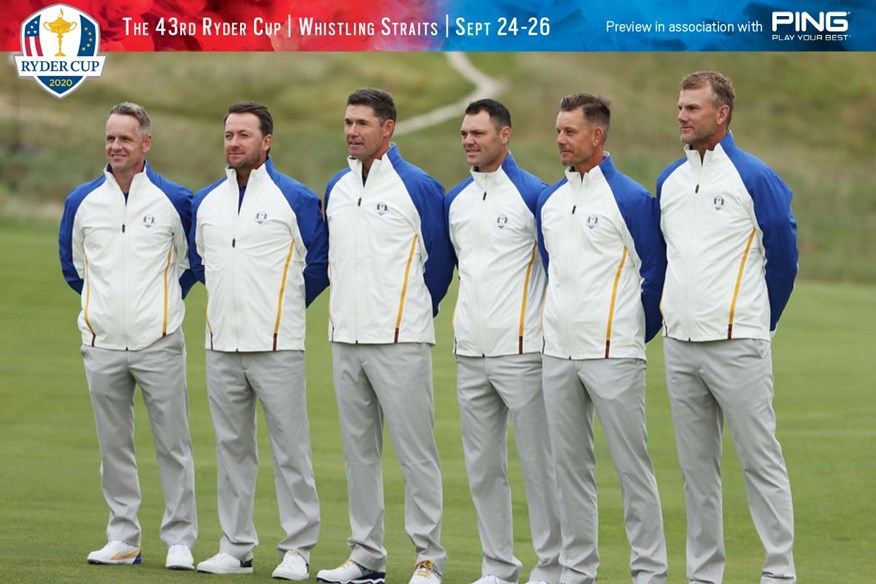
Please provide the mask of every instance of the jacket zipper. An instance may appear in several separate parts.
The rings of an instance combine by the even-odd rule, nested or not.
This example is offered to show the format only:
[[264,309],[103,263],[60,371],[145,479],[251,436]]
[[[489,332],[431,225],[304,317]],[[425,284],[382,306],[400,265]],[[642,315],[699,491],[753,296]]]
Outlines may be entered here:
[[123,316],[122,328],[125,347],[125,351],[128,351],[130,345],[129,328],[129,317],[128,312],[130,303],[128,301],[128,266],[130,262],[128,260],[128,249],[126,233],[126,224],[128,221],[128,199],[132,194],[134,183],[133,180],[126,198],[119,185],[119,193],[123,197],[121,234],[121,252],[122,264],[119,268],[121,272],[123,306],[121,311]]

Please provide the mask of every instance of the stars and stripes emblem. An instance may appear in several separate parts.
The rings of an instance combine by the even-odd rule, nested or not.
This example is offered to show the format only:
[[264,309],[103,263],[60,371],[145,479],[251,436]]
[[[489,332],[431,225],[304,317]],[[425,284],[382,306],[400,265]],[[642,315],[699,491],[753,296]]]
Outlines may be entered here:
[[26,22],[23,30],[24,41],[22,49],[26,56],[37,57],[42,57],[43,55],[40,37],[40,15],[39,15]]

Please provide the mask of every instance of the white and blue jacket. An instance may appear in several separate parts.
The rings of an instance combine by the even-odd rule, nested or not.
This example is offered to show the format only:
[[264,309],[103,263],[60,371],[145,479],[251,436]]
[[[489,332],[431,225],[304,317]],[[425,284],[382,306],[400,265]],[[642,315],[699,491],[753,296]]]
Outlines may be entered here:
[[454,314],[455,354],[465,356],[487,357],[540,352],[542,343],[540,319],[546,280],[544,269],[539,259],[535,211],[539,194],[548,186],[542,180],[520,168],[510,153],[495,172],[485,173],[472,169],[471,176],[449,192],[444,203],[449,231],[459,275],[459,290]]
[[565,178],[541,193],[537,210],[540,249],[548,275],[547,293],[543,315],[544,355],[566,359],[629,358],[645,359],[645,344],[659,331],[661,324],[659,301],[666,267],[665,246],[660,232],[658,203],[643,187],[617,170],[608,152],[601,163],[583,175],[568,168]]
[[111,350],[140,350],[166,335],[175,332],[182,324],[185,312],[183,298],[194,282],[187,255],[187,236],[190,223],[191,191],[160,176],[146,163],[143,171],[134,176],[126,197],[107,165],[104,176],[74,189],[66,199],[59,234],[59,252],[62,270],[67,283],[81,295],[81,311],[78,322],[83,344]]
[[194,273],[207,287],[206,348],[218,351],[258,351],[305,350],[305,308],[327,287],[327,235],[319,197],[305,186],[275,169],[272,159],[268,158],[264,164],[251,172],[242,199],[235,170],[226,167],[226,177],[202,189],[195,195],[193,204],[191,262]]
[[409,342],[435,343],[433,319],[450,283],[453,267],[449,239],[446,232],[443,209],[444,190],[440,183],[401,157],[396,146],[392,146],[383,157],[374,161],[364,183],[361,162],[348,157],[349,167],[336,174],[326,187],[326,215],[329,231],[329,276],[331,281],[329,327],[329,339],[334,342],[374,344]]
[[708,341],[739,338],[769,339],[790,296],[797,270],[796,222],[791,210],[792,193],[786,184],[762,161],[736,147],[732,134],[728,134],[713,150],[707,151],[703,160],[696,150],[686,149],[686,156],[663,171],[657,182],[657,194],[661,210],[661,226],[667,245],[668,267],[662,302],[666,336],[685,341]]

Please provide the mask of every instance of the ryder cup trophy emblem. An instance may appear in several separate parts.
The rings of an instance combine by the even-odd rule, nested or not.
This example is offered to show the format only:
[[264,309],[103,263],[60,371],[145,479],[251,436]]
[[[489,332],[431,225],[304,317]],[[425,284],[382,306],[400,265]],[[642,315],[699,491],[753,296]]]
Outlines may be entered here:
[[54,56],[59,57],[66,57],[62,50],[62,43],[63,35],[77,28],[77,23],[73,21],[65,21],[63,18],[63,9],[60,9],[58,18],[51,22],[44,22],[43,25],[49,31],[57,35],[58,43],[58,53]]
[[[98,22],[88,14],[68,5],[56,4],[36,12],[25,19],[21,26],[21,40],[22,54],[14,56],[19,78],[32,78],[45,90],[56,97],[63,98],[75,90],[89,77],[99,77],[102,73],[105,57],[97,56],[100,40],[100,30]],[[49,56],[56,42],[59,51],[53,56]]]

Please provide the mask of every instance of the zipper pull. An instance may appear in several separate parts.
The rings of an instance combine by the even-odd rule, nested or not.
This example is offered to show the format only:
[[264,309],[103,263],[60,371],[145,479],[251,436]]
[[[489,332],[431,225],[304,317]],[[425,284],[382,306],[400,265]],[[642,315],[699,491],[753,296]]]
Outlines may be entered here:
[[233,238],[232,241],[232,248],[235,248],[236,246],[236,238]]
[[697,184],[695,188],[695,194],[698,193],[699,189],[699,184]]
[[362,199],[362,197],[361,196],[358,200],[357,205],[357,207],[361,207]]
[[126,228],[126,227],[124,223],[123,222],[121,230],[123,234],[124,232],[125,234]]
[[486,199],[487,193],[486,190],[483,194],[482,202],[483,201],[487,200]]
[[576,209],[577,205],[573,205],[573,207],[571,212],[574,216]]

